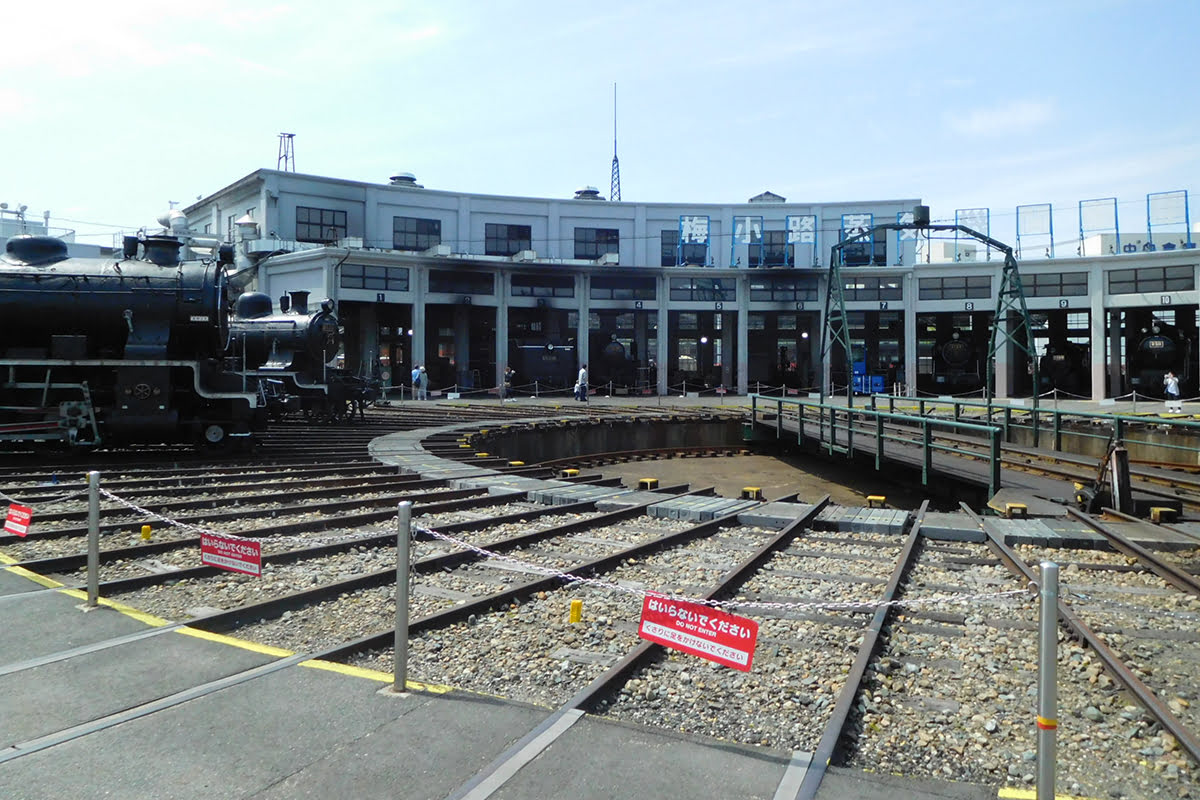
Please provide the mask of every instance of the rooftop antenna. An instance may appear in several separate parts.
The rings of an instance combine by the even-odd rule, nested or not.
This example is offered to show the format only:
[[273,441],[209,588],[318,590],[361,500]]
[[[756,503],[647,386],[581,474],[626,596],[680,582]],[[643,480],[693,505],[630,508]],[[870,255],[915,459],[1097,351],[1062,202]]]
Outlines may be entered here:
[[612,162],[612,168],[610,194],[610,201],[621,201],[619,160],[617,154],[616,87],[616,83],[614,82],[614,154]]
[[294,150],[294,133],[285,133],[281,132],[279,135],[279,147],[277,161],[277,170],[295,172],[296,170]]

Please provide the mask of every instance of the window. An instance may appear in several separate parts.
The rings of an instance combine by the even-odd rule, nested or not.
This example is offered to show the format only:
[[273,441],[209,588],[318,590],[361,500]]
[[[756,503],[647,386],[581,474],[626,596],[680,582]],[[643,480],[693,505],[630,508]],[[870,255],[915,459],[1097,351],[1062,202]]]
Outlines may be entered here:
[[597,276],[590,279],[590,298],[598,300],[645,300],[654,301],[656,297],[656,278],[635,277]]
[[1087,272],[1071,272],[1069,273],[1033,273],[1022,276],[1022,284],[1027,296],[1039,297],[1052,296],[1087,296]]
[[341,268],[340,287],[351,289],[363,289],[381,291],[398,291],[405,292],[409,290],[409,269],[404,267],[392,267],[345,264]]
[[1139,293],[1174,291],[1190,291],[1195,289],[1194,266],[1180,266],[1178,267],[1148,267],[1126,270],[1115,270],[1108,273],[1109,289],[1110,294]]
[[902,300],[901,282],[899,278],[885,278],[870,276],[850,277],[844,281],[845,300],[856,301]]
[[875,228],[873,237],[868,237],[845,246],[842,250],[844,259],[843,263],[847,266],[858,266],[881,265],[887,264],[887,229]]
[[347,215],[345,211],[307,207],[296,207],[296,241],[331,244],[347,237]]
[[540,275],[514,274],[512,278],[511,295],[519,297],[536,297],[543,298],[554,297],[569,298],[574,297],[574,277],[563,275],[554,276]]
[[991,297],[991,276],[955,276],[936,278],[920,278],[918,284],[919,300],[927,300],[987,299]]
[[795,264],[794,255],[794,245],[787,244],[787,231],[764,231],[762,245],[751,244],[748,249],[749,267],[778,267]]
[[670,283],[670,300],[719,301],[732,301],[736,299],[736,285],[731,282],[727,284],[720,279],[696,278],[671,278]]
[[679,231],[675,229],[664,229],[661,233],[661,266],[675,266],[680,263],[694,265],[704,265],[707,260],[707,245],[691,243],[683,245],[681,254],[679,250]]
[[393,217],[393,249],[402,250],[423,251],[441,243],[441,220],[407,217]]
[[795,278],[752,278],[749,282],[750,300],[764,302],[776,301],[791,302],[804,302],[817,300],[817,292],[818,282],[816,276],[809,275]]
[[581,259],[594,260],[605,254],[612,253],[619,253],[619,231],[615,229],[581,228],[576,227],[574,231],[575,241],[575,259]]
[[472,294],[493,295],[495,292],[492,274],[466,271],[431,270],[429,274],[429,291],[433,293]]
[[485,255],[511,256],[523,250],[532,249],[531,240],[531,227],[527,225],[513,225],[490,223],[485,223]]

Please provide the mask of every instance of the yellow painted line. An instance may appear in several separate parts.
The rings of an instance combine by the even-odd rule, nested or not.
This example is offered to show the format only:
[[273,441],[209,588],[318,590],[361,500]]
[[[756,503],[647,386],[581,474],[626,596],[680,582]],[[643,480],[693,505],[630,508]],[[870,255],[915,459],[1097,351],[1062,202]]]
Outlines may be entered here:
[[286,657],[296,654],[291,651],[229,636],[187,627],[179,628],[178,633],[200,639],[219,643],[262,654],[278,657]]
[[[1006,800],[1036,800],[1037,796],[1036,790],[1010,787],[1003,787],[998,792],[997,797]],[[1096,799],[1083,796],[1070,795],[1055,793],[1055,800],[1094,800]]]
[[6,571],[25,578],[38,584],[46,588],[61,588],[63,584],[54,580],[40,575],[22,567],[14,567],[10,566],[5,568]]
[[[394,675],[386,672],[316,659],[301,662],[300,666],[323,670],[358,678],[367,679],[390,684],[394,681]],[[453,691],[453,687],[437,684],[432,684],[410,680],[406,680],[406,688],[418,691],[436,694],[444,694]]]
[[0,564],[9,564],[9,565],[17,563],[18,559],[7,555],[0,551]]
[[[141,611],[131,606],[101,597],[97,601],[99,605],[110,608],[151,627],[161,627],[172,624],[169,620]],[[62,594],[81,600],[87,601],[87,591],[75,589],[63,589]]]

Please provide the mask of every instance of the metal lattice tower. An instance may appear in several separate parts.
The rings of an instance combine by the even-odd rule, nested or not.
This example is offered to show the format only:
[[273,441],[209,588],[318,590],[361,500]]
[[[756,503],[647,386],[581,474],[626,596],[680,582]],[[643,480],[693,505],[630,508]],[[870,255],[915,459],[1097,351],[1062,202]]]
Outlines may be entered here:
[[[890,223],[878,225],[849,237],[831,248],[830,271],[825,306],[825,324],[822,331],[822,359],[828,372],[834,344],[841,344],[844,349],[847,381],[847,405],[853,407],[852,353],[844,297],[844,283],[839,272],[844,260],[844,248],[848,245],[873,236],[877,230],[916,230],[926,232],[937,231],[963,233],[1004,254],[1004,266],[986,354],[987,372],[985,384],[986,401],[989,405],[995,397],[995,357],[1007,341],[1029,359],[1032,379],[1032,408],[1035,419],[1038,411],[1038,392],[1040,388],[1039,363],[1034,351],[1033,329],[1013,248],[980,232],[962,225],[932,224],[928,221],[928,207],[917,206],[912,223]],[[828,381],[823,379],[820,388],[823,403]],[[1035,424],[1035,445],[1037,445],[1037,428]]]
[[617,154],[616,99],[616,85],[614,82],[614,154],[612,162],[610,194],[609,199],[612,201],[621,201],[620,176],[619,162]]
[[296,170],[294,150],[294,133],[279,133],[279,144],[277,162],[277,170],[295,172]]

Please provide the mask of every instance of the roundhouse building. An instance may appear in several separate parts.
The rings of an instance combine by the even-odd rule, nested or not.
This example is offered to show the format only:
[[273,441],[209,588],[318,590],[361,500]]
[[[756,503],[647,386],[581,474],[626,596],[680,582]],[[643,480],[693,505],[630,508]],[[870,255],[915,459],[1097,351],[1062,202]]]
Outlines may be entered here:
[[[796,204],[770,192],[731,204],[609,202],[590,186],[562,199],[478,195],[425,188],[407,173],[376,184],[263,169],[184,209],[194,231],[245,241],[258,289],[276,298],[296,289],[334,300],[346,330],[345,367],[400,386],[414,365],[425,365],[433,390],[466,391],[498,387],[506,365],[516,369],[515,388],[568,391],[582,362],[588,364],[591,385],[616,394],[800,392],[852,383],[857,390],[932,395],[978,394],[986,372],[988,338],[1004,261],[976,242],[927,239],[913,231],[885,231],[846,247],[842,278],[855,367],[848,376],[841,353],[824,365],[820,346],[832,246],[858,231],[884,222],[907,222],[919,199]],[[1197,394],[1197,252],[1187,236],[1151,249],[1135,235],[1123,234],[1120,249],[1101,234],[1078,243],[1078,257],[1020,259],[1020,273],[1031,316],[1042,391],[1099,399],[1129,392],[1160,397],[1166,369],[1181,374],[1185,398]],[[996,395],[1027,396],[1035,391],[1028,357],[1010,344],[996,355]]]

